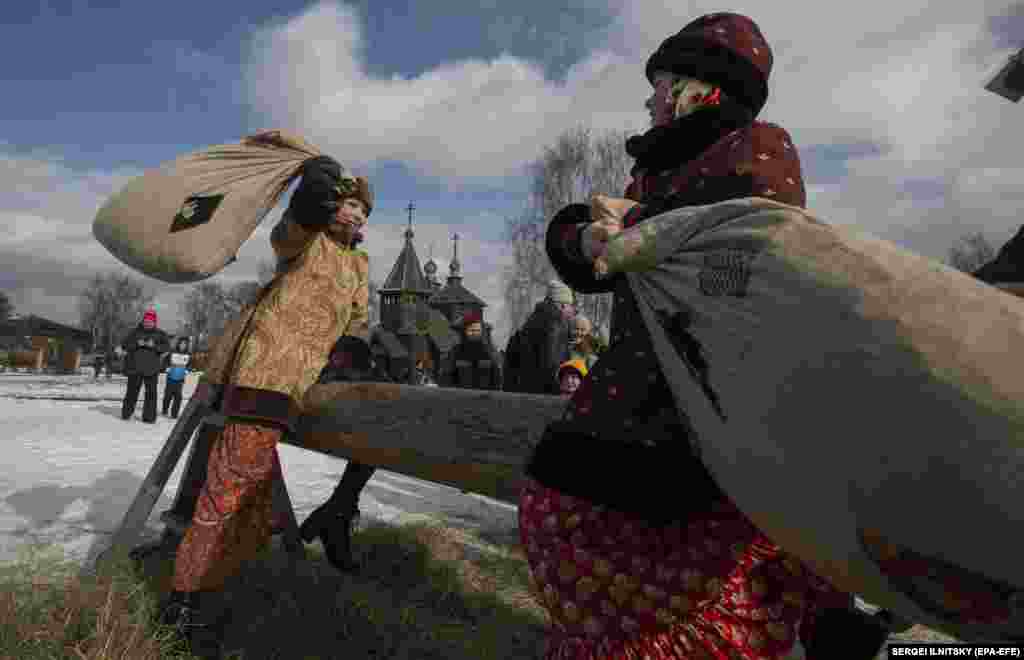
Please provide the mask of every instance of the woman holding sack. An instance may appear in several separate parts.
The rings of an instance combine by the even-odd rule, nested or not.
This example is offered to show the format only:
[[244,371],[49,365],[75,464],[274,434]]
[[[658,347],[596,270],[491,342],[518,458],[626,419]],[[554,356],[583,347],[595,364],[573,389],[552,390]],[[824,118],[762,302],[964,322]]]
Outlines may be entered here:
[[[610,346],[572,396],[563,419],[549,426],[530,461],[519,510],[520,531],[535,584],[553,620],[547,660],[588,660],[620,658],[745,660],[822,659],[870,660],[883,643],[888,631],[852,608],[852,598],[831,588],[759,531],[720,489],[690,447],[691,428],[685,410],[678,410],[625,276],[600,277],[594,270],[608,236],[670,208],[758,196],[804,207],[805,195],[798,153],[785,129],[753,120],[765,103],[773,53],[756,24],[745,16],[718,12],[699,18],[665,41],[648,60],[646,74],[655,91],[646,104],[652,118],[652,129],[627,141],[627,151],[636,161],[626,200],[595,198],[591,208],[575,204],[557,213],[546,234],[547,253],[561,278],[581,293],[615,292]],[[707,361],[700,345],[688,340],[684,318],[673,330],[698,372]]]
[[219,652],[219,631],[209,602],[233,573],[269,540],[272,526],[271,487],[277,471],[276,447],[284,432],[293,428],[303,396],[327,362],[330,349],[341,335],[368,336],[368,256],[354,247],[374,203],[367,180],[354,177],[335,160],[322,155],[304,162],[301,180],[280,223],[272,230],[271,243],[279,261],[278,273],[255,304],[245,309],[214,345],[205,370],[205,382],[224,386],[219,408],[228,420],[213,442],[207,472],[190,527],[178,549],[170,597],[162,609],[164,623],[179,626],[196,655],[215,658]]

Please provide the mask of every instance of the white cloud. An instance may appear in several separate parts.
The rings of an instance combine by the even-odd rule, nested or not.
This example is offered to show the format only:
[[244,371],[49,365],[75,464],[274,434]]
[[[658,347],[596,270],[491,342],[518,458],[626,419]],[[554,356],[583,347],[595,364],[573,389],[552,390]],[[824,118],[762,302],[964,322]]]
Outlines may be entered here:
[[[988,17],[1006,12],[1012,0],[959,3],[920,0],[856,3],[808,3],[797,0],[744,0],[733,9],[756,18],[776,52],[770,99],[761,118],[785,125],[800,147],[876,143],[880,154],[851,159],[839,184],[809,186],[810,207],[828,221],[854,224],[924,254],[940,258],[962,232],[982,230],[998,245],[1018,228],[1024,163],[1019,140],[1024,108],[982,90],[985,78],[1007,55],[983,29]],[[377,78],[368,74],[359,17],[348,5],[325,1],[300,15],[263,28],[254,36],[245,80],[249,99],[271,124],[297,131],[343,161],[357,166],[378,159],[402,160],[458,189],[459,181],[513,175],[561,130],[582,121],[598,128],[641,128],[647,118],[641,105],[650,91],[642,70],[646,59],[659,42],[701,14],[722,9],[708,0],[622,3],[614,20],[605,31],[566,35],[593,45],[589,54],[558,81],[547,79],[539,64],[512,56],[450,61],[414,77]],[[0,261],[29,279],[56,278],[42,287],[23,282],[21,291],[36,290],[44,307],[57,306],[58,280],[69,287],[89,269],[123,268],[87,236],[97,206],[135,172],[78,171],[65,165],[57,154],[4,155],[0,148],[0,227],[14,230],[0,233]],[[468,286],[490,304],[487,317],[501,327],[501,271],[509,256],[499,242],[482,240],[476,229],[494,220],[483,216],[476,222],[460,223],[460,257]],[[374,277],[382,281],[402,246],[403,217],[376,213],[368,240]],[[226,283],[256,277],[259,260],[271,257],[267,235],[277,216],[273,213],[242,248],[238,261],[217,277]],[[424,261],[433,240],[441,277],[445,277],[452,229],[441,218],[418,215],[415,246]],[[158,297],[162,318],[174,319],[187,286],[162,286]],[[947,191],[934,199],[913,198],[906,183],[923,179],[942,180]],[[212,63],[182,50],[180,63],[194,69],[212,68]],[[73,311],[56,318],[72,322]]]
[[[908,227],[915,227],[915,242],[905,246],[941,258],[959,226],[949,215],[959,213],[957,186],[943,209],[913,201],[903,187],[907,180],[933,178],[956,182],[976,171],[1008,170],[997,177],[1010,181],[1024,162],[1015,136],[1023,120],[1020,108],[981,89],[985,77],[1009,52],[993,48],[995,41],[984,29],[988,17],[1007,12],[1013,0],[958,3],[923,0],[857,3],[807,3],[797,0],[748,0],[733,8],[756,19],[776,52],[770,98],[762,117],[785,125],[800,146],[875,143],[882,154],[853,160],[841,187],[812,197],[822,217],[850,218],[886,238],[906,238]],[[572,67],[562,82],[547,80],[536,63],[505,55],[490,61],[468,60],[446,63],[413,78],[378,79],[366,74],[361,27],[355,11],[343,3],[323,2],[287,22],[264,30],[254,42],[249,80],[252,99],[271,117],[286,122],[344,160],[361,161],[383,158],[403,160],[440,177],[498,176],[511,174],[561,130],[582,120],[598,128],[641,128],[645,119],[641,104],[650,92],[642,70],[648,54],[665,38],[697,16],[722,9],[718,2],[616,3],[617,16],[605,31],[574,36],[595,44],[589,56]],[[986,204],[974,194],[973,216],[996,240],[1008,237],[1015,228],[1005,225],[1018,200],[993,194]],[[923,230],[928,224],[948,228],[932,235]]]
[[[77,298],[82,286],[93,273],[107,270],[133,274],[143,279],[156,295],[154,302],[163,328],[173,331],[181,320],[180,304],[192,286],[187,284],[170,285],[144,277],[122,265],[91,237],[91,229],[96,210],[136,172],[79,171],[68,168],[55,156],[19,156],[0,154],[0,228],[0,267],[17,285],[10,295],[19,313],[33,313],[67,323],[77,323]],[[459,232],[459,253],[465,285],[488,303],[487,318],[498,325],[496,335],[503,338],[500,273],[509,259],[501,242],[482,240],[473,229],[493,224],[495,217],[487,211],[474,218],[462,218],[458,227],[442,224],[442,217],[421,213],[416,218],[414,244],[422,264],[426,262],[432,249],[442,282],[447,278],[453,233]],[[371,257],[371,276],[382,284],[404,243],[402,213],[397,211],[392,215],[376,212],[367,231],[367,247]],[[281,215],[281,207],[273,210],[239,251],[238,260],[210,280],[227,286],[257,278],[261,261],[274,261],[269,242],[270,231]]]
[[603,52],[576,68],[569,85],[548,81],[539,65],[506,54],[490,61],[474,59],[445,63],[414,78],[375,79],[366,73],[362,52],[363,37],[357,14],[347,5],[325,1],[282,25],[271,26],[254,39],[248,79],[253,103],[276,121],[285,122],[338,158],[354,163],[382,158],[405,161],[433,175],[466,177],[502,176],[516,171],[564,127],[601,107],[584,108],[583,86],[602,83],[614,56]]

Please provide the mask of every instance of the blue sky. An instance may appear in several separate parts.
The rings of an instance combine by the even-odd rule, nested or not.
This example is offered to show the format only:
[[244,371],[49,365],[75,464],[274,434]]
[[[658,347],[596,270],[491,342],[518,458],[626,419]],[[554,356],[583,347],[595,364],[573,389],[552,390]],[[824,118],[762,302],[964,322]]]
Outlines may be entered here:
[[[244,91],[245,62],[255,29],[279,23],[311,6],[307,1],[227,3],[187,0],[173,3],[146,3],[45,1],[14,3],[14,10],[6,9],[0,39],[5,56],[0,67],[5,92],[0,134],[18,154],[42,150],[60,154],[68,165],[93,168],[148,167],[189,150],[228,140],[266,126],[266,115],[254,109]],[[582,43],[565,35],[572,29],[598,29],[608,24],[612,12],[574,7],[565,2],[468,3],[456,0],[443,0],[426,3],[351,2],[365,31],[363,54],[367,75],[415,77],[449,61],[472,57],[488,59],[506,53],[537,61],[551,78],[557,79],[586,52]],[[444,182],[414,176],[401,162],[383,161],[371,169],[382,203],[419,199],[424,206],[432,200],[457,214],[484,204],[504,208],[521,200],[523,187],[476,185],[452,194]]]
[[[122,267],[92,241],[88,230],[97,207],[129,177],[185,152],[266,128],[292,129],[373,179],[378,198],[369,244],[375,277],[384,277],[399,249],[407,202],[417,203],[417,249],[447,257],[451,232],[460,231],[467,282],[492,305],[492,321],[500,324],[500,269],[508,254],[499,240],[505,218],[523,209],[527,183],[521,168],[562,130],[582,122],[598,130],[645,127],[643,62],[659,42],[702,13],[726,9],[747,13],[759,22],[777,55],[764,119],[785,125],[800,149],[812,208],[831,222],[851,223],[922,253],[940,258],[956,236],[983,230],[998,244],[1018,227],[1024,154],[1007,136],[1019,133],[1024,109],[980,90],[985,76],[1024,42],[1024,3],[1001,0],[966,3],[891,0],[869,12],[863,4],[805,3],[798,0],[748,0],[728,6],[706,1],[622,3],[615,0],[360,2],[82,2],[8,2],[0,30],[0,80],[4,89],[0,126],[0,223],[15,230],[0,238],[0,282],[22,310],[74,322],[76,293],[90,273]],[[222,278],[226,283],[251,277],[267,250],[266,227],[257,232]],[[166,317],[173,320],[185,288],[152,283]]]

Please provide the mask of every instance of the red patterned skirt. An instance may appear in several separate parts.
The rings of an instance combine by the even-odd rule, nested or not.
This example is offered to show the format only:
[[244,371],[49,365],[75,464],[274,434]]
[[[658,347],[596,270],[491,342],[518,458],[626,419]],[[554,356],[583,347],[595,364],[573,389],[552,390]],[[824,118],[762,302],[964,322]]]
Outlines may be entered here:
[[282,476],[276,448],[282,434],[280,430],[262,425],[230,420],[223,430],[218,432],[211,449],[206,480],[200,492],[193,519],[177,552],[173,588],[180,591],[217,590],[236,573],[244,562],[255,557],[271,538],[273,525],[272,494],[273,480]]
[[835,590],[770,541],[728,500],[716,504],[701,518],[664,527],[649,526],[644,520],[559,493],[528,479],[521,496],[519,514],[521,540],[526,550],[535,589],[551,616],[552,628],[545,660],[649,659],[654,660],[776,660],[804,658],[798,639],[808,639],[815,611],[826,606],[850,606],[850,597]]

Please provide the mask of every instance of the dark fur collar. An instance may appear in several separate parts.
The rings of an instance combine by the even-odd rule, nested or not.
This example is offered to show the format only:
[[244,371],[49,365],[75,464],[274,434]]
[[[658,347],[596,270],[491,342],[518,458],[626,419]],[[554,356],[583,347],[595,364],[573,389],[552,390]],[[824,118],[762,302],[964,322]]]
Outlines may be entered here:
[[666,126],[652,128],[643,134],[631,137],[626,141],[626,152],[636,160],[634,172],[642,171],[648,174],[655,174],[675,168],[696,158],[723,137],[733,131],[748,125],[754,120],[750,110],[731,100],[723,99],[721,106],[703,108]]

